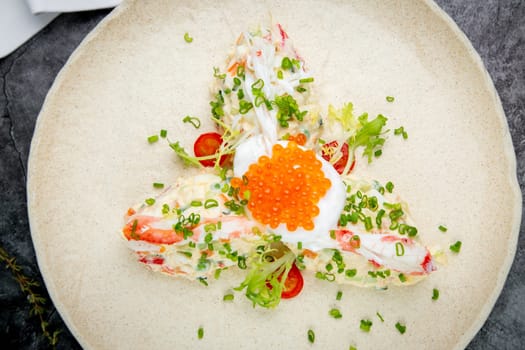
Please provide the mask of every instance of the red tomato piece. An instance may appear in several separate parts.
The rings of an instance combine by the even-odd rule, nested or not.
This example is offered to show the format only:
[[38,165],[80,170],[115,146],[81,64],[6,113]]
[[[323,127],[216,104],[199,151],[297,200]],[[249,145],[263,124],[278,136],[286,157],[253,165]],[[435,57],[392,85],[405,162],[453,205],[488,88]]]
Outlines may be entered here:
[[[333,165],[336,171],[340,174],[342,174],[348,161],[349,157],[349,151],[348,144],[345,142],[341,148],[342,157]],[[322,157],[329,162],[332,155],[331,152],[328,152],[327,149],[334,148],[338,148],[338,142],[334,140],[322,146]],[[350,167],[349,172],[351,172],[355,166],[355,158]]]
[[298,295],[301,291],[303,287],[304,281],[302,275],[300,271],[294,263],[288,274],[286,281],[285,281],[283,290],[281,294],[281,298],[286,299],[292,298]]
[[[220,147],[223,141],[222,137],[219,133],[213,132],[209,132],[200,135],[197,139],[194,144],[194,153],[196,157],[210,156],[216,154]],[[215,164],[215,159],[199,160],[199,162],[204,166],[209,167],[213,167]],[[222,166],[225,161],[228,157],[225,155],[221,157],[219,164]]]

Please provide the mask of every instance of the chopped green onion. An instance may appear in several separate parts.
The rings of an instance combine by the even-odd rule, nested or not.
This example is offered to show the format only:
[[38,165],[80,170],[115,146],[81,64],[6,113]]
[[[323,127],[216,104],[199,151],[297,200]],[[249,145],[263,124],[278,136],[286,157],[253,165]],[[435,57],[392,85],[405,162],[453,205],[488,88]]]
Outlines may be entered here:
[[283,71],[281,70],[280,69],[277,73],[277,78],[281,80],[283,79]]
[[204,203],[204,207],[205,209],[209,209],[214,207],[218,207],[218,201],[214,199],[207,199]]
[[243,89],[239,89],[237,93],[237,96],[239,100],[242,100],[245,96],[244,91]]
[[189,34],[187,31],[184,35],[184,39],[187,43],[191,43],[193,40],[193,39]]
[[242,78],[244,77],[245,73],[245,67],[242,65],[238,65],[236,71],[237,76],[241,77]]
[[441,225],[437,228],[439,228],[439,230],[443,232],[447,232],[448,229],[446,229],[448,228],[442,225]]
[[147,141],[151,144],[157,142],[159,140],[159,136],[157,135],[153,135],[149,137],[148,136]]
[[162,183],[153,183],[153,187],[156,188],[160,189],[164,188],[164,184]]
[[397,322],[395,325],[396,329],[402,334],[404,334],[406,330],[406,326],[401,324],[402,323]]
[[214,72],[214,76],[215,78],[224,79],[226,78],[226,73],[220,74],[220,71],[218,67],[215,67],[213,68]]
[[351,240],[356,241],[355,246],[355,248],[359,249],[360,247],[360,237],[357,235],[353,235],[355,236],[352,236]]
[[379,312],[376,312],[376,314],[381,321],[382,322],[384,322],[384,318],[382,316]]
[[405,131],[403,126],[400,127],[394,130],[394,135],[402,135],[403,139],[407,139],[408,137],[408,135],[406,131]]
[[376,219],[376,223],[378,228],[381,228],[382,224],[382,218],[386,212],[385,211],[384,209],[380,209],[377,214]]
[[246,257],[242,256],[238,256],[238,261],[237,259],[238,264],[238,267],[243,270],[247,268],[246,259]]
[[405,252],[404,245],[400,242],[396,242],[395,247],[396,252],[396,256],[403,256]]
[[336,296],[336,300],[340,301],[342,297],[343,294],[342,291],[338,291]]
[[183,251],[179,251],[179,253],[189,258],[193,257],[192,256],[192,252]]
[[308,339],[310,343],[314,343],[315,341],[315,334],[313,330],[309,329],[307,333]]
[[[226,174],[228,169],[226,168],[221,168],[219,175],[222,181],[226,180]],[[220,187],[220,184],[216,184],[219,185]],[[225,185],[227,186],[226,183]]]
[[433,290],[432,300],[438,300],[439,296],[439,290],[435,288]]
[[219,268],[220,269],[216,269],[214,273],[214,277],[216,280],[219,279],[220,276],[223,269]]
[[286,69],[292,69],[293,67],[292,63],[290,59],[291,58],[285,57],[282,60],[281,64],[281,68]]
[[200,119],[196,117],[187,116],[185,117],[184,117],[182,121],[185,123],[189,123],[193,125],[196,129],[200,128],[201,124]]
[[392,192],[394,188],[394,187],[393,183],[389,181],[385,186],[386,190],[390,193],[392,193]]
[[390,230],[395,230],[399,227],[399,223],[395,221],[393,221],[389,227]]
[[360,323],[360,329],[364,331],[365,332],[369,332],[372,325],[373,325],[372,321],[368,320],[361,320]]
[[417,235],[418,231],[416,227],[406,225],[408,226],[407,228],[407,232],[409,237],[413,237]]
[[209,223],[205,225],[204,226],[204,231],[207,233],[213,232],[217,230],[217,225],[214,223]]
[[367,216],[366,215],[364,222],[366,231],[370,231],[373,227],[372,221],[371,217]]
[[335,279],[335,275],[330,273],[325,273],[318,271],[317,271],[315,275],[315,277],[321,280],[326,280],[330,282],[333,282]]
[[193,207],[198,207],[202,206],[202,201],[194,200],[192,201],[191,201],[190,205]]
[[407,280],[406,276],[402,273],[400,273],[398,277],[400,281],[404,283],[404,282],[408,281]]
[[333,239],[337,238],[336,237],[335,232],[335,230],[330,230],[329,235],[330,233],[330,238]]
[[341,313],[338,309],[334,308],[329,311],[329,315],[336,319],[338,319],[342,318],[342,314]]
[[234,295],[230,293],[231,294],[228,294],[224,295],[223,300],[224,301],[233,301],[234,299]]
[[347,277],[351,278],[356,276],[357,272],[357,270],[355,269],[347,269],[345,272],[346,277]]
[[135,219],[133,222],[130,236],[131,236],[132,239],[138,240],[139,238],[139,237],[136,233],[138,222],[139,221]]
[[160,131],[160,135],[162,138],[166,138],[167,134],[167,130],[163,129],[161,130]]
[[357,348],[356,347],[351,345],[349,348],[349,350],[357,350]]
[[205,277],[199,277],[196,279],[200,281],[199,282],[206,286],[208,286],[207,278]]
[[460,241],[458,241],[452,245],[450,245],[450,250],[456,253],[459,253],[462,245],[462,242]]
[[304,78],[299,80],[299,83],[310,83],[314,81],[314,78],[312,77],[308,77],[310,78]]
[[401,209],[394,209],[396,210],[392,210],[389,214],[390,219],[393,221],[395,221],[402,217],[404,214],[403,210]]
[[213,239],[213,235],[211,233],[207,233],[209,234],[206,234],[205,239],[204,238],[205,243],[210,243]]
[[240,100],[242,101],[239,101],[239,113],[241,114],[245,114],[253,108],[253,104],[250,102],[244,100]]
[[386,96],[386,101],[388,102],[392,102],[396,99],[394,97],[390,96]]
[[259,78],[258,80],[251,85],[252,91],[260,91],[264,86],[264,82],[263,80]]
[[155,204],[155,199],[153,198],[149,198],[145,200],[145,203],[149,206],[153,206],[151,205]]
[[204,335],[204,331],[203,327],[199,327],[197,334],[198,335],[198,339],[202,339]]
[[265,101],[266,100],[264,96],[262,95],[257,95],[254,102],[255,106],[258,107],[262,105]]

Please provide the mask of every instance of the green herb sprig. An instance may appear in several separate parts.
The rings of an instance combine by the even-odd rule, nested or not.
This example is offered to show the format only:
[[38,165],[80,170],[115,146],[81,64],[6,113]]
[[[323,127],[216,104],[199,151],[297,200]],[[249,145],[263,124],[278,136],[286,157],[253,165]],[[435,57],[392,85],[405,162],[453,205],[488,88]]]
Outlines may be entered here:
[[27,295],[27,299],[31,306],[29,314],[38,318],[40,322],[42,333],[52,347],[55,348],[58,342],[58,336],[61,332],[61,330],[50,331],[49,324],[45,319],[46,307],[45,309],[46,299],[39,294],[36,289],[40,288],[40,284],[36,281],[23,274],[22,267],[17,264],[16,259],[8,254],[6,250],[0,247],[0,262],[5,263],[8,270],[12,273],[13,277],[17,282],[22,292]]

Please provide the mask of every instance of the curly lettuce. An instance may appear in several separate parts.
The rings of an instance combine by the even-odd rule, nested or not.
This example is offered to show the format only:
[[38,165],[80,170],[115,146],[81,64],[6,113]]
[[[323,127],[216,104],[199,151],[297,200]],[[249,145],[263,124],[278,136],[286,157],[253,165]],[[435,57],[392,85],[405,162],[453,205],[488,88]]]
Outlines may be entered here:
[[295,260],[295,254],[281,242],[272,242],[258,246],[249,259],[250,263],[250,269],[244,281],[234,290],[241,291],[246,289],[246,296],[253,302],[253,306],[257,305],[267,308],[274,308],[280,303],[282,291],[289,272],[292,267]]

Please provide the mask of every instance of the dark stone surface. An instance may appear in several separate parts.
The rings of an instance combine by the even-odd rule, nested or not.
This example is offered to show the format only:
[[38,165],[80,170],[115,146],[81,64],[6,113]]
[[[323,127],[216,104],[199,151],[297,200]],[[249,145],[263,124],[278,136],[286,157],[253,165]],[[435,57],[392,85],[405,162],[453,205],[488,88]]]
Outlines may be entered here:
[[[36,118],[46,95],[56,75],[72,52],[91,29],[106,15],[109,11],[93,11],[61,15],[42,31],[16,51],[0,61],[0,194],[0,244],[23,268],[24,273],[43,285],[36,261],[29,230],[26,208],[25,185],[28,154]],[[518,160],[518,179],[523,193],[525,189],[525,2],[520,0],[437,0],[438,4],[452,17],[469,38],[482,58],[495,83],[504,107]],[[487,321],[467,349],[518,349],[524,347],[525,341],[525,227],[523,221],[515,260],[503,291]],[[30,308],[26,298],[8,270],[0,268],[0,349],[44,349],[49,347],[47,340],[41,336],[40,323],[35,317],[29,317]],[[48,302],[45,316],[51,330],[61,329],[58,345],[59,350],[81,348],[67,329],[53,306]],[[44,286],[36,289],[49,300]]]

